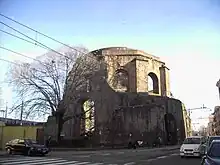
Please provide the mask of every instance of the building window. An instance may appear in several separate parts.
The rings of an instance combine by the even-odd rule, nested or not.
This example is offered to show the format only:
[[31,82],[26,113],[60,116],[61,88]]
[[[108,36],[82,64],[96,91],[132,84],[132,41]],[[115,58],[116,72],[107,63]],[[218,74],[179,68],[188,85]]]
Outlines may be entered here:
[[154,73],[150,72],[148,75],[147,80],[148,85],[147,83],[148,86],[148,92],[152,93],[159,94],[159,81],[157,75]]
[[119,70],[116,70],[114,78],[114,84],[113,82],[115,89],[116,87],[116,90],[127,92],[128,90],[128,82],[129,84],[128,76],[128,72],[126,70],[122,69],[117,69]]

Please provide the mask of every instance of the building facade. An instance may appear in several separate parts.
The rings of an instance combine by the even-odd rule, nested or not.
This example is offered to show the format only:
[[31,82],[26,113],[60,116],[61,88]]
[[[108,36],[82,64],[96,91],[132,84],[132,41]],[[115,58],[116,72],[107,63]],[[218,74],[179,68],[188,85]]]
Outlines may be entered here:
[[[214,117],[213,118],[214,134],[216,135],[220,135],[220,106],[216,106],[213,114]],[[218,89],[219,95],[219,100],[220,98],[220,78],[219,80],[216,84],[216,85]]]
[[186,105],[182,104],[183,113],[184,123],[185,129],[185,133],[186,137],[188,137],[192,136],[192,128],[190,114],[188,113],[191,113],[187,111],[185,106]]
[[[145,144],[153,144],[158,137],[162,138],[164,143],[174,144],[185,139],[186,134],[184,122],[182,102],[169,96],[171,96],[170,88],[169,71],[164,62],[159,58],[141,51],[124,47],[111,47],[92,51],[91,54],[99,60],[100,70],[97,75],[92,77],[88,80],[89,84],[89,90],[81,89],[76,93],[71,93],[71,90],[64,91],[66,96],[77,95],[76,100],[64,103],[68,107],[65,111],[65,116],[70,116],[85,112],[84,105],[86,101],[92,102],[92,108],[86,108],[92,110],[94,122],[94,124],[87,124],[87,117],[71,119],[64,123],[63,128],[64,139],[80,139],[88,129],[86,125],[93,125],[92,137],[89,139],[95,144],[110,145],[122,145],[134,140],[143,140]],[[149,81],[152,81],[152,86],[148,86]],[[189,120],[187,117],[187,128],[189,125]]]
[[209,122],[207,128],[207,133],[210,137],[211,136],[215,135],[214,128],[214,115],[213,114],[209,116]]
[[214,124],[214,134],[216,135],[220,135],[220,106],[216,106],[214,110],[214,114],[213,112],[214,118],[213,117]]

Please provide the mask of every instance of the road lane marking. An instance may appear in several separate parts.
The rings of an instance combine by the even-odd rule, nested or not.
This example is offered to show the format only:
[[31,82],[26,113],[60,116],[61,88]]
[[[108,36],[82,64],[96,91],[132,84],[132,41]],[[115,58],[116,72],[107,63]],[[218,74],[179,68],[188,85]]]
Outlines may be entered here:
[[170,154],[170,156],[176,156],[180,154],[177,153],[173,153],[175,154]]
[[83,155],[79,156],[75,156],[77,157],[84,158],[92,157],[89,155]]
[[10,158],[12,159],[8,158],[3,158],[2,160],[2,157],[0,163],[5,163],[13,161],[17,161],[20,160],[18,161],[32,160],[32,159],[35,160],[41,160],[45,158],[41,158],[27,157],[20,157],[22,158],[14,157]]
[[169,157],[167,156],[159,156],[161,157],[157,157],[157,159],[161,159]]
[[150,162],[158,159],[154,158],[153,159],[149,159],[146,161]]
[[156,158],[148,159],[147,162],[155,161],[159,159],[161,159],[168,158],[172,156],[176,156],[180,154],[177,153],[173,153],[173,154],[166,155],[157,157]]
[[[66,160],[62,158],[44,157],[26,157],[22,156],[18,157],[13,156],[13,157],[4,158],[0,160],[0,164],[5,165],[44,165],[103,165],[106,163],[96,162],[84,162],[77,160],[72,161]],[[145,161],[149,162],[167,158],[172,156],[176,156],[180,154],[177,153],[171,153],[169,154],[160,156],[146,160]],[[101,153],[98,155],[104,156],[113,155],[115,154],[107,152],[102,154]],[[133,162],[126,162],[128,163],[124,163],[124,165],[134,165],[137,163]],[[85,157],[91,157],[91,155],[81,155],[77,156],[82,158]],[[126,152],[120,151],[119,151],[115,153],[118,154],[123,154]],[[110,165],[118,165],[113,163],[114,164],[107,164]],[[134,151],[132,152],[136,152],[138,151]]]
[[12,157],[10,158],[4,159],[2,160],[1,158],[0,164],[3,165],[36,165],[101,165],[104,163],[100,163],[84,162],[76,160],[72,161],[71,161],[60,158],[55,158],[35,157]]
[[134,165],[136,163],[134,162],[130,162],[125,164],[123,165]]
[[99,155],[105,156],[112,155],[109,153],[103,153],[105,154],[101,154]]
[[[40,164],[38,163],[43,164],[51,165],[52,162],[53,165],[57,164],[55,165],[59,164],[67,163],[66,162],[66,160],[57,160],[51,161],[45,160],[43,161],[39,161],[31,163],[27,162],[22,162],[17,164],[22,165],[27,165],[25,164],[32,165],[38,165]],[[50,164],[48,164],[49,162]]]
[[53,160],[58,161],[55,159],[40,159],[42,160],[38,159],[31,159],[33,160],[28,159],[24,160],[15,159],[7,162],[2,162],[3,165],[7,165],[20,164],[24,163],[27,164],[27,163],[31,165],[39,164],[40,163],[44,163],[50,161],[55,161]]
[[46,165],[70,165],[74,163],[77,163],[79,161],[69,161],[67,162],[62,162],[58,163],[60,162],[57,163],[49,162],[50,164],[47,163]]
[[[91,162],[81,162],[72,164],[70,165],[84,165],[89,163]],[[65,164],[64,163],[64,165],[65,165]]]

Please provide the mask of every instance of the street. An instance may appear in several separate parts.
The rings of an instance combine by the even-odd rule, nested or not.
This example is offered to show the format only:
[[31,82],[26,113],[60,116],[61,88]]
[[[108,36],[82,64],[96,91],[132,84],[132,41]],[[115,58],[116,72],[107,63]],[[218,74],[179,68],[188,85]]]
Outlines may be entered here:
[[[201,161],[201,159],[199,158],[183,158],[183,159],[178,156],[179,155],[170,155],[168,156],[164,156],[158,157],[155,159],[149,159],[147,163],[146,164],[146,165],[150,164],[148,165],[178,165],[176,164],[181,165],[200,165]],[[142,165],[141,162],[140,165]]]
[[30,157],[18,155],[13,155],[9,156],[5,155],[0,157],[0,164],[3,165],[18,165],[16,164],[23,165],[45,165],[43,164],[50,165],[163,165],[187,165],[199,165],[201,160],[200,158],[180,158],[178,154],[178,150],[168,150],[166,151],[162,149],[158,150],[159,149],[139,149],[135,150],[117,150],[111,151],[113,150],[99,151],[67,151],[53,152],[48,155],[44,157]]

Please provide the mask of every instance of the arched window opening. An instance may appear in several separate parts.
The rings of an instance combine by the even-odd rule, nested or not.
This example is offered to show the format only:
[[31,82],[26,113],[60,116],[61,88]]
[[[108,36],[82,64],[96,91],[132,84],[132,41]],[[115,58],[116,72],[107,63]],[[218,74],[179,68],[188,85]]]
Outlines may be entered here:
[[128,72],[126,70],[120,69],[118,70],[116,70],[114,80],[114,86],[116,89],[117,90],[126,92],[127,90],[128,92]]
[[81,119],[81,129],[84,129],[84,133],[92,133],[94,131],[95,123],[95,104],[93,100],[89,99],[87,100],[83,103],[83,110],[82,114],[83,112]]
[[153,82],[152,78],[148,75],[148,90],[149,92],[153,92]]
[[159,84],[158,80],[157,75],[151,72],[151,73],[148,74],[147,82],[148,84],[148,92],[155,93],[155,94],[159,94]]

